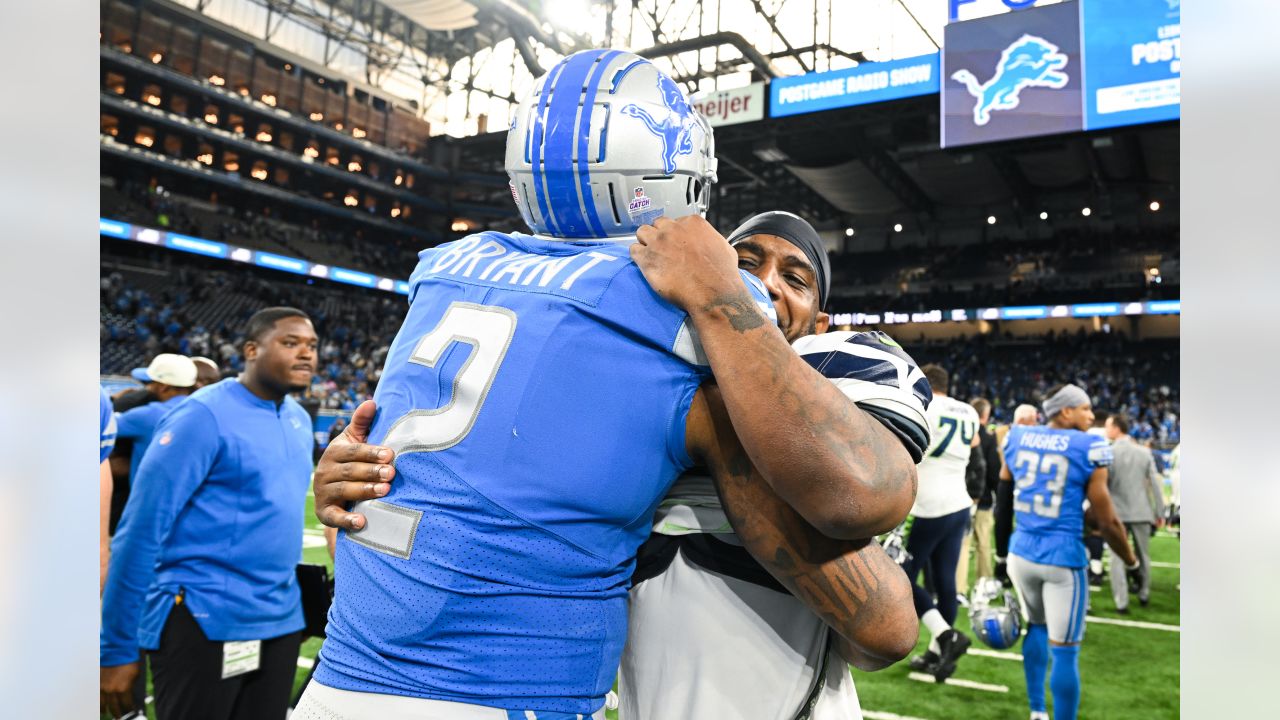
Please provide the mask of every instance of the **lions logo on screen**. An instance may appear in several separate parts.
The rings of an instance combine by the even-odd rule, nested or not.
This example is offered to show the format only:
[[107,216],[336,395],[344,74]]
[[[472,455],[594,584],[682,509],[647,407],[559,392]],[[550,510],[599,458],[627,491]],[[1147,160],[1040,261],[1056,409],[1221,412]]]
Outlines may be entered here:
[[1018,107],[1020,91],[1026,87],[1043,87],[1058,89],[1064,88],[1070,78],[1060,70],[1068,63],[1068,56],[1060,52],[1057,46],[1040,37],[1025,34],[1004,50],[994,76],[986,84],[981,84],[969,70],[961,69],[951,75],[952,79],[961,82],[976,100],[973,115],[975,124],[982,127],[989,122],[991,112],[995,110],[1009,110]]
[[640,119],[651,133],[661,138],[663,142],[663,160],[665,172],[669,174],[675,172],[676,167],[674,158],[678,155],[687,155],[692,153],[693,145],[691,132],[696,123],[694,112],[677,85],[663,74],[658,73],[658,84],[664,103],[670,112],[660,120],[654,119],[644,108],[631,103],[622,109],[623,114]]

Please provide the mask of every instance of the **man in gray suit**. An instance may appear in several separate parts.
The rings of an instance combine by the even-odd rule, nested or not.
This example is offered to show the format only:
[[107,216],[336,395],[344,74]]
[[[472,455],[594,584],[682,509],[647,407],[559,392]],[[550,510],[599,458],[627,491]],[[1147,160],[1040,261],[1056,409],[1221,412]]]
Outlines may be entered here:
[[[1114,461],[1110,469],[1108,488],[1113,500],[1116,514],[1133,538],[1133,546],[1140,560],[1138,601],[1144,607],[1149,603],[1150,585],[1150,567],[1149,544],[1153,523],[1158,527],[1162,524],[1163,506],[1162,482],[1150,450],[1138,444],[1129,436],[1130,420],[1123,415],[1113,415],[1107,418],[1105,425],[1106,436],[1113,442]],[[1128,613],[1129,590],[1127,574],[1117,571],[1125,564],[1111,550],[1111,583],[1113,596],[1118,613]]]

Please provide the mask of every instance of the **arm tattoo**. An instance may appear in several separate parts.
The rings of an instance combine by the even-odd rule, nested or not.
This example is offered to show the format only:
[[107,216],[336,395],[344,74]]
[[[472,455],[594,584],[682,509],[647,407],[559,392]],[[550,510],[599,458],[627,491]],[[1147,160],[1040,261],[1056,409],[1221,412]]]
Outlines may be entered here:
[[[876,624],[886,616],[884,604],[895,601],[886,591],[887,572],[902,572],[895,565],[876,562],[878,558],[866,551],[873,540],[839,541],[822,536],[794,510],[777,496],[755,469],[738,443],[722,443],[719,468],[714,470],[723,507],[736,533],[750,552],[766,569],[827,624],[841,635],[855,643],[867,633],[883,632]],[[880,552],[877,545],[871,551]]]
[[720,313],[729,321],[732,328],[740,334],[763,326],[767,320],[759,310],[749,295],[744,292],[740,291],[718,296],[704,306],[703,311]]

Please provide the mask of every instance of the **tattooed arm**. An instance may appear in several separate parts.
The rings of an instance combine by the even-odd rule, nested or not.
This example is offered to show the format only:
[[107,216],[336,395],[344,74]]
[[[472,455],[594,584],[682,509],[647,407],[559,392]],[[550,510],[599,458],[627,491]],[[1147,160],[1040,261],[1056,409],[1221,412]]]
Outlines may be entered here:
[[735,430],[756,468],[781,498],[821,532],[832,537],[863,538],[886,532],[904,520],[915,498],[915,464],[893,432],[858,406],[796,354],[778,328],[763,314],[743,284],[737,269],[737,252],[701,217],[692,216],[673,221],[661,219],[641,229],[630,253],[655,291],[686,311],[720,387]]
[[701,456],[714,476],[724,510],[740,540],[761,565],[839,635],[838,650],[847,661],[864,671],[880,670],[907,656],[917,641],[918,627],[908,578],[874,540],[836,540],[821,534],[790,507],[764,482],[734,434],[726,411],[713,386],[707,385],[690,414],[690,423],[712,425],[717,441]]

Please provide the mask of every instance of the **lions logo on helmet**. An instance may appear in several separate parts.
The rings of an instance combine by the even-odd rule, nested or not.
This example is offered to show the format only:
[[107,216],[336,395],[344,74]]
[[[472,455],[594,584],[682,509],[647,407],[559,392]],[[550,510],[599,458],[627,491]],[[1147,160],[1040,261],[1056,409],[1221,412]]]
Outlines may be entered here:
[[[505,164],[521,216],[533,232],[551,237],[588,239],[627,236],[661,216],[673,218],[706,213],[711,185],[717,180],[712,131],[707,120],[693,109],[681,88],[650,61],[628,52],[613,50],[586,50],[566,57],[535,83],[534,91],[518,107],[507,143]],[[648,202],[636,203],[633,199],[640,188]]]
[[[974,633],[982,642],[993,649],[1002,650],[1013,646],[1020,638],[1023,621],[1021,610],[1015,593],[1008,591],[1002,591],[1002,584],[994,578],[982,578],[975,588],[970,601],[970,619]],[[1003,605],[995,605],[999,600],[1003,600]]]

